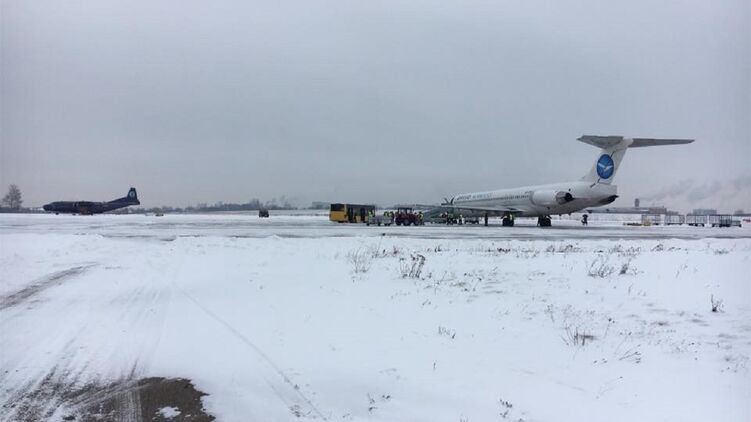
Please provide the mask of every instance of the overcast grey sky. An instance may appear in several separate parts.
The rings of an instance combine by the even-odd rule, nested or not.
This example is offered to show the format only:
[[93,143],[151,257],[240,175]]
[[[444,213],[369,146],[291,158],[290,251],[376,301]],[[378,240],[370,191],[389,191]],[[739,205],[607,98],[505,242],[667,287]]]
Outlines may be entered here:
[[690,146],[630,150],[616,178],[623,206],[637,196],[687,210],[698,205],[751,209],[751,1],[603,1],[263,1],[42,1],[2,0],[0,189],[13,182],[22,188],[27,206],[62,199],[106,200],[125,195],[129,186],[136,186],[144,206],[193,204],[197,202],[243,202],[253,197],[267,199],[284,194],[300,201],[434,202],[454,193],[578,179],[588,171],[598,151],[574,140],[583,133],[698,139]]

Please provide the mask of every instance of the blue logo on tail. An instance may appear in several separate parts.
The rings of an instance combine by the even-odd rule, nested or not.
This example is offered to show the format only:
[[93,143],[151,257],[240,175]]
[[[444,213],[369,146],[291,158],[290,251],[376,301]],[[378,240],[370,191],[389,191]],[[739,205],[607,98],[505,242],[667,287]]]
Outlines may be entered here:
[[615,169],[615,165],[613,160],[611,156],[607,154],[603,154],[598,160],[596,167],[597,173],[600,178],[605,179],[609,179],[613,174]]

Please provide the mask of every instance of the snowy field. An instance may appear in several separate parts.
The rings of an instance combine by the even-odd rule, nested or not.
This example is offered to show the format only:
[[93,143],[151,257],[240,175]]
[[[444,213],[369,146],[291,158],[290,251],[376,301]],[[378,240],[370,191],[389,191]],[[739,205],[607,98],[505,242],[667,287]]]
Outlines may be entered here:
[[[0,215],[0,420],[96,420],[73,392],[156,377],[187,379],[203,394],[203,408],[220,421],[277,421],[307,419],[337,421],[750,421],[751,409],[751,228],[625,227],[619,222],[595,222],[585,229],[574,220],[554,220],[555,227],[540,229],[530,220],[512,228],[472,226],[372,227],[333,224],[320,216],[284,216],[261,219],[250,215],[176,216],[107,215],[97,216]],[[157,413],[144,415],[135,409],[132,420],[197,420],[177,403],[164,403]]]

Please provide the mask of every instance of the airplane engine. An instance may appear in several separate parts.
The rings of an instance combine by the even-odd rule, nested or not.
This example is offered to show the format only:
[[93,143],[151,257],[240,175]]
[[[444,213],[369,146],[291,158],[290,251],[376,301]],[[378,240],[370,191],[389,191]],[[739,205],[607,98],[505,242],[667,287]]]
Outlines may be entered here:
[[531,196],[531,202],[536,205],[545,206],[555,206],[564,204],[573,200],[574,198],[570,192],[549,190],[543,190],[539,191],[534,191]]

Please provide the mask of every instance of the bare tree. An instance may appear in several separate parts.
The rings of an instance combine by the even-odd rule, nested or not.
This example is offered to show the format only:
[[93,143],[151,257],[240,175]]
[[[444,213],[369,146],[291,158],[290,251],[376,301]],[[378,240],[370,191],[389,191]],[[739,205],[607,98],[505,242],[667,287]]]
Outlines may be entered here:
[[16,210],[20,209],[23,201],[21,192],[17,185],[11,184],[9,187],[8,193],[4,196],[1,203],[11,209]]

